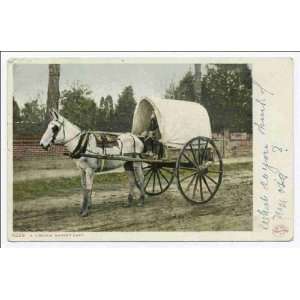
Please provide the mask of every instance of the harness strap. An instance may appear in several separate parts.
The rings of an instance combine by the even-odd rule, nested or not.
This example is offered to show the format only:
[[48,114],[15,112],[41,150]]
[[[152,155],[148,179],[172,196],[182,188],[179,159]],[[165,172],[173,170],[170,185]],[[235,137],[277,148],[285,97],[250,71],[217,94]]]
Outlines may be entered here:
[[134,152],[133,157],[137,156],[136,155],[136,144],[135,139],[131,134],[131,136],[133,140],[133,151],[134,149],[133,154]]
[[79,141],[77,145],[70,155],[71,158],[73,158],[77,159],[81,157],[80,153],[85,153],[87,148],[90,133],[84,132],[80,137]]

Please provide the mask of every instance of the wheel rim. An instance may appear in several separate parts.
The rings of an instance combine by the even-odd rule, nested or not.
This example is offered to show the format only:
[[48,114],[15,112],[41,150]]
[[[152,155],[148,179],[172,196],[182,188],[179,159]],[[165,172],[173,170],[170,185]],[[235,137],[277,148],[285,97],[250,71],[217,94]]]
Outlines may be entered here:
[[142,170],[143,168],[144,178],[144,189],[147,194],[152,195],[158,195],[164,192],[168,189],[172,182],[174,177],[174,173],[173,169],[162,166],[154,163],[155,164],[149,164],[143,163]]
[[222,181],[223,167],[222,159],[220,154],[214,143],[211,139],[203,137],[196,137],[191,140],[184,146],[179,155],[176,166],[176,171],[178,187],[182,195],[189,201],[200,204],[211,200],[217,191]]

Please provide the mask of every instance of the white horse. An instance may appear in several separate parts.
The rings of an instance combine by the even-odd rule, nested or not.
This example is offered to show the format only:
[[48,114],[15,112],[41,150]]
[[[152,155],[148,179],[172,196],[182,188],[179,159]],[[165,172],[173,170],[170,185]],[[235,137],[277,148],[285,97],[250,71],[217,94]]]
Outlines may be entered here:
[[[91,198],[92,194],[93,180],[95,173],[95,171],[101,169],[101,160],[96,158],[80,157],[79,154],[83,152],[87,154],[104,154],[104,150],[107,155],[124,155],[132,153],[141,154],[143,151],[144,146],[141,140],[135,135],[128,133],[121,134],[118,138],[118,146],[106,148],[101,148],[97,147],[96,138],[92,133],[82,131],[75,125],[62,116],[55,110],[51,110],[52,119],[49,123],[47,128],[40,141],[40,145],[46,150],[53,144],[60,144],[65,146],[70,153],[70,156],[76,160],[76,163],[81,172],[81,183],[83,191],[83,199],[81,204],[80,213],[81,216],[87,216],[92,202]],[[127,162],[123,165],[128,176],[129,188],[128,202],[123,206],[130,207],[134,196],[134,189],[137,185],[140,194],[138,206],[143,206],[145,197],[144,186],[144,178],[141,162]]]

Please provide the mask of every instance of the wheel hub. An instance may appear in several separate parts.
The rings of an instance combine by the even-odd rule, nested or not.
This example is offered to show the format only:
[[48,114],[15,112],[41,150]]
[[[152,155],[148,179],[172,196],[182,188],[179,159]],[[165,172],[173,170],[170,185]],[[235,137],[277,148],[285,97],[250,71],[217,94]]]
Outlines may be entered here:
[[198,175],[203,176],[207,174],[208,172],[208,167],[204,167],[200,166],[198,168],[197,174],[198,172]]

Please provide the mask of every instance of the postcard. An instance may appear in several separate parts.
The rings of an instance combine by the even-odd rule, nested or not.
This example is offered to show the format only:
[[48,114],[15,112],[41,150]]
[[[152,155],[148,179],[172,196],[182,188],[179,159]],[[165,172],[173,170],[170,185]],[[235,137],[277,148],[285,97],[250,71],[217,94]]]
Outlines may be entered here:
[[294,208],[293,182],[293,61],[290,57],[282,58],[134,57],[64,58],[12,58],[7,59],[7,108],[8,112],[7,133],[7,179],[7,225],[9,241],[287,241],[293,240]]

